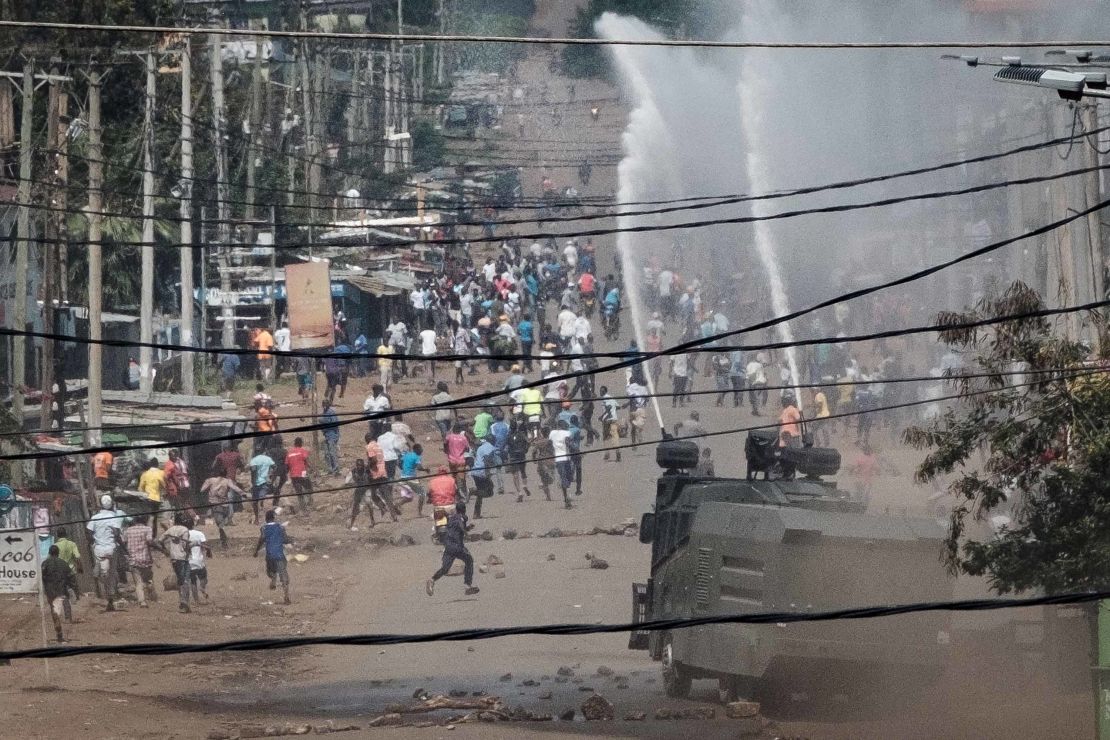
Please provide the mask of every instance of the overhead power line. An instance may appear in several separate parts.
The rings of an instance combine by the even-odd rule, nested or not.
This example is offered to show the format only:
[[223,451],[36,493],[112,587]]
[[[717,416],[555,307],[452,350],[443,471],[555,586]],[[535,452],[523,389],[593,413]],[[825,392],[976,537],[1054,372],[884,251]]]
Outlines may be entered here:
[[63,645],[0,651],[0,660],[39,658],[59,658],[104,654],[127,655],[172,655],[214,652],[249,652],[329,645],[340,646],[373,646],[472,641],[514,636],[575,636],[642,631],[658,632],[712,625],[739,624],[759,625],[872,619],[932,612],[977,612],[1029,607],[1070,605],[1095,602],[1110,597],[1110,591],[1088,591],[1036,597],[938,601],[799,612],[793,611],[761,612],[647,620],[638,623],[602,624],[573,623],[487,628],[469,628],[429,633],[329,635],[257,638],[205,643],[133,643],[74,646]]
[[[598,228],[569,232],[536,232],[513,235],[517,239],[529,241],[551,238],[559,239],[602,236],[621,233],[642,233],[704,228],[715,226],[734,226],[760,222],[783,220],[810,215],[841,213],[892,206],[910,202],[925,201],[962,196],[1008,187],[1045,182],[1110,169],[1110,164],[1101,164],[1059,173],[1026,177],[956,189],[930,192],[851,203],[798,209],[763,215],[751,215],[664,224],[655,224]],[[410,242],[428,245],[451,245],[463,243],[499,243],[505,241],[506,236],[489,236],[419,239],[413,238]],[[140,241],[114,241],[117,246],[150,246],[163,249],[198,249],[214,246],[235,246],[234,244],[154,243],[150,245]],[[319,242],[288,242],[273,245],[275,249],[302,249],[312,246],[320,246]],[[368,240],[366,244],[348,245],[354,248],[378,247],[382,248],[399,246],[399,242],[376,242]],[[73,209],[42,205],[32,206],[39,210],[68,213],[80,212]],[[0,200],[0,205],[18,206],[18,201]],[[322,226],[318,223],[292,224],[287,221],[286,225]],[[89,243],[81,240],[65,240],[69,244]],[[181,217],[162,217],[170,221],[180,221]],[[101,212],[101,215],[125,215]]]
[[1092,47],[1110,46],[1109,40],[985,40],[973,41],[951,40],[916,41],[821,42],[731,41],[656,39],[620,39],[557,37],[527,37],[513,36],[314,31],[294,31],[263,29],[242,30],[214,27],[180,27],[155,25],[70,23],[2,20],[0,27],[46,30],[139,34],[202,35],[333,40],[340,41],[389,41],[563,45],[617,46],[740,49],[811,49],[820,50],[865,49],[1034,48]]
[[[671,352],[671,348],[658,351],[636,350],[622,350],[595,352],[538,354],[527,355],[518,353],[491,355],[472,353],[426,355],[417,353],[397,353],[382,355],[347,352],[296,350],[282,351],[251,348],[204,348],[168,343],[145,343],[135,340],[93,339],[64,334],[0,328],[0,336],[20,336],[62,343],[107,346],[126,349],[147,348],[172,352],[213,355],[266,356],[277,358],[295,358],[359,360],[378,359],[419,362],[429,361],[442,362],[467,361],[486,362],[494,359],[500,362],[544,361],[563,362],[593,359],[630,359],[639,364]],[[947,330],[948,325],[936,324],[841,336],[830,336],[746,345],[723,345],[714,343],[691,348],[680,354],[698,354],[765,351],[807,346],[845,344]],[[1092,310],[1110,303],[1109,299],[1072,307],[1054,308],[954,325],[954,328],[972,328],[1017,320]]]
[[[888,281],[851,291],[794,311],[738,329],[688,341],[653,354],[660,356],[670,356],[684,353],[728,337],[764,330],[836,304],[916,281],[1022,240],[1050,232],[1078,219],[1100,210],[1110,204],[1107,200],[1030,231],[975,249],[951,259]],[[643,358],[637,357],[593,369],[564,374],[556,378],[527,383],[521,387],[539,387],[553,380],[566,380],[631,367],[645,362]],[[504,391],[493,391],[457,399],[456,403],[470,403],[495,398],[502,395]],[[341,421],[335,425],[316,425],[303,428],[308,431],[342,425],[351,422]],[[233,436],[228,440],[244,438],[251,435]],[[97,451],[86,449],[86,453]]]
[[[1048,308],[1034,311],[962,322],[908,328],[842,338],[834,337],[736,347],[742,351],[752,351],[819,344],[834,344],[849,341],[859,341],[941,331],[963,330],[997,325],[1014,321],[1042,318],[1092,310],[1110,305],[1109,299],[1067,308]],[[368,413],[351,419],[342,419],[332,423],[317,423],[281,430],[281,434],[299,434],[344,426],[364,421],[390,418],[413,412],[442,410],[455,404],[472,403],[495,399],[505,396],[505,391],[501,389],[458,399],[451,404],[433,405]],[[682,345],[654,352],[646,352],[634,359],[606,367],[569,373],[522,384],[521,388],[542,387],[551,383],[591,375],[642,363],[655,357],[700,351],[705,340],[696,340],[694,346],[681,349]],[[165,448],[164,442],[133,445],[102,445],[70,451],[43,451],[2,454],[0,460],[17,460],[67,457],[100,452],[120,453],[135,450]],[[224,435],[187,440],[176,443],[175,447],[185,447],[222,442],[238,441],[273,434],[269,432],[239,432]],[[1,330],[0,335],[9,334],[14,330]]]
[[[692,196],[671,199],[615,203],[619,207],[674,204],[714,200],[738,203],[752,201],[768,200],[856,187],[941,171],[964,166],[981,163],[1056,146],[1073,140],[1078,135],[1090,136],[1110,130],[1109,125],[1088,132],[1076,133],[989,154],[978,155],[896,172],[823,184],[757,194],[727,194]],[[535,208],[578,206],[594,200],[611,203],[614,199],[583,196],[573,200],[557,200],[550,203],[540,202]],[[337,194],[321,193],[256,185],[257,190],[331,199]],[[72,159],[93,163],[91,158],[75,154],[58,152]],[[147,171],[141,166],[127,165],[126,169],[141,173]],[[115,161],[99,160],[100,165],[119,166]],[[291,156],[280,148],[269,148],[281,156]],[[156,175],[173,176],[167,172],[155,172]],[[520,205],[504,207],[510,209],[521,209]],[[374,210],[403,210],[379,207]],[[332,170],[344,174],[353,174],[343,170]],[[310,208],[304,205],[294,205],[295,208]],[[608,216],[622,215],[617,211]],[[405,213],[411,212],[412,208],[405,208]],[[247,203],[235,201],[243,206]]]
[[[1090,368],[1076,367],[1006,371],[885,378],[870,380],[832,380],[825,382],[799,383],[760,386],[757,390],[770,392],[810,389],[820,389],[913,383],[946,383],[977,379],[1069,373],[1086,373]],[[613,401],[627,401],[632,399],[747,394],[754,389],[749,388],[724,390],[714,389],[664,393],[660,392],[637,395],[576,396],[564,399],[543,399],[538,403],[544,407],[558,406],[567,401],[577,403]],[[122,431],[167,426],[163,420],[152,420],[145,423],[113,424],[0,432],[0,438],[66,435],[94,431]],[[224,426],[236,424],[253,424],[255,420],[251,418],[230,419],[225,418],[182,422],[171,426]],[[489,409],[490,403],[459,404],[453,402],[433,406],[435,410]],[[307,419],[320,420],[323,415],[319,413],[305,414],[283,414],[277,420],[281,422]],[[397,414],[405,414],[430,412],[429,407],[409,407],[392,410]],[[366,411],[356,412],[336,412],[336,418],[356,417],[360,420],[366,420]],[[508,400],[498,404],[516,406],[516,402]],[[502,391],[502,395],[507,397],[511,391]],[[1069,376],[1054,379],[1068,379],[1074,376]],[[250,405],[239,408],[252,409]],[[278,409],[288,404],[279,404]]]
[[[1102,369],[1077,371],[1062,378],[1029,381],[1004,387],[983,389],[933,398],[917,400],[838,413],[819,419],[804,419],[805,424],[821,424],[843,419],[998,393],[1060,380],[1071,380],[1107,373]],[[700,440],[759,431],[778,429],[785,426],[788,422],[772,421],[766,423],[701,433],[673,436],[669,440]],[[610,453],[659,444],[660,440],[645,440],[641,441],[599,446],[593,449],[566,453],[570,458],[602,453]],[[274,500],[306,495],[313,496],[328,493],[339,493],[367,487],[352,484],[326,488],[318,488],[306,493],[292,492],[265,497]],[[169,514],[217,508],[222,504],[208,504],[163,508],[158,511],[163,514]],[[436,477],[439,473],[430,473],[393,481],[388,480],[377,485],[391,485],[395,483],[418,482]],[[79,525],[89,522],[88,517],[54,523],[54,527]],[[558,455],[532,457],[524,462],[534,462],[557,461]],[[515,464],[509,460],[498,464],[486,465],[483,469],[501,469]],[[8,532],[28,532],[37,530],[35,526],[4,530]],[[127,518],[132,515],[123,512],[104,518],[111,519]],[[180,443],[172,444],[162,443],[161,447],[183,447],[189,445]]]
[[[656,355],[665,356],[680,354],[725,338],[767,329],[834,305],[878,292],[890,288],[911,283],[1022,240],[1050,232],[1078,219],[1105,208],[1110,200],[1106,200],[1053,222],[1023,233],[973,250],[951,259],[888,281],[851,291],[794,311],[735,330],[715,334],[708,337],[692,340],[661,351]],[[526,384],[521,387],[539,387],[553,380],[566,380],[631,367],[642,363],[644,359],[637,357],[590,370],[585,370]],[[501,395],[504,391],[495,391],[457,399],[456,403],[470,403],[495,398]],[[336,425],[318,425],[307,429],[320,429],[349,423],[341,421]]]

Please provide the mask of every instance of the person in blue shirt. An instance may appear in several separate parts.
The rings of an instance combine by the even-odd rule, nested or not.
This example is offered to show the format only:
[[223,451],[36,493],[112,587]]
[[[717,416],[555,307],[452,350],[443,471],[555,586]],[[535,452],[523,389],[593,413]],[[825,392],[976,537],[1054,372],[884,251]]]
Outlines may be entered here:
[[619,310],[620,306],[620,291],[618,287],[614,286],[608,290],[603,301],[611,311]]
[[402,455],[400,460],[401,482],[412,490],[417,500],[418,508],[418,516],[422,516],[423,508],[426,502],[427,492],[425,487],[420,482],[413,480],[419,472],[430,473],[429,469],[422,464],[423,447],[418,442]]
[[252,457],[248,464],[251,471],[252,493],[252,510],[253,514],[252,523],[257,524],[259,520],[259,502],[268,497],[270,493],[270,476],[276,463],[264,450]]
[[325,401],[322,407],[321,423],[328,426],[322,428],[325,445],[325,461],[330,475],[336,475],[340,474],[339,459],[339,444],[340,434],[337,414],[330,404]]
[[579,417],[576,415],[571,415],[568,425],[568,430],[571,434],[567,441],[567,450],[570,455],[574,472],[575,492],[576,497],[582,495],[582,463],[581,446],[583,434],[581,429]]
[[524,358],[524,366],[525,372],[532,372],[532,362],[531,358],[534,341],[534,326],[531,320],[524,316],[516,327],[521,346],[521,354]]
[[500,465],[501,461],[494,444],[492,435],[486,435],[475,453],[474,461],[471,470],[471,475],[475,483],[474,506],[474,519],[481,519],[482,503],[484,498],[490,497],[493,493],[493,487],[492,474],[495,468]]
[[369,354],[368,341],[364,334],[360,334],[355,340],[354,345],[354,353],[360,356],[354,361],[354,371],[356,377],[364,377],[368,371]]
[[235,382],[241,363],[238,355],[230,353],[220,354],[220,361],[222,384],[223,391],[229,395],[233,390]]
[[[497,410],[495,414],[495,420],[489,429],[499,458],[502,462],[507,459],[507,445],[511,429],[510,425],[505,420],[503,411]],[[498,495],[502,495],[504,491],[504,485],[501,468],[496,468],[493,475]]]
[[267,575],[270,579],[270,589],[275,590],[279,580],[284,592],[284,604],[291,604],[289,592],[289,578],[287,564],[284,549],[285,544],[294,542],[293,538],[287,533],[283,525],[275,520],[275,511],[271,509],[266,512],[265,518],[266,523],[260,527],[260,536],[252,556],[257,557],[260,549],[265,548],[266,568]]

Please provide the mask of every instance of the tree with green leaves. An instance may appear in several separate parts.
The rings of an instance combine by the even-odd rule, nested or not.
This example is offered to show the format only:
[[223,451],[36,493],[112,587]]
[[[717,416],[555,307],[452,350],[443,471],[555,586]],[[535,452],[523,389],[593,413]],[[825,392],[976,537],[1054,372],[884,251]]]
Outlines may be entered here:
[[[905,442],[927,453],[915,474],[919,482],[946,481],[954,500],[944,560],[951,571],[984,577],[1000,593],[1040,590],[1051,594],[1110,587],[1110,445],[1110,432],[1104,421],[1110,417],[1110,385],[1101,356],[1096,360],[1085,343],[1061,336],[1061,328],[1046,318],[1029,318],[986,327],[950,329],[941,333],[940,340],[965,356],[976,374],[989,373],[985,378],[952,377],[963,399],[929,425],[906,430]],[[949,325],[1035,311],[1044,307],[1039,294],[1020,282],[984,299],[969,312],[942,314],[939,322]],[[1088,318],[1101,336],[1105,327],[1101,316],[1092,312]],[[1010,375],[1017,369],[1027,374]]]

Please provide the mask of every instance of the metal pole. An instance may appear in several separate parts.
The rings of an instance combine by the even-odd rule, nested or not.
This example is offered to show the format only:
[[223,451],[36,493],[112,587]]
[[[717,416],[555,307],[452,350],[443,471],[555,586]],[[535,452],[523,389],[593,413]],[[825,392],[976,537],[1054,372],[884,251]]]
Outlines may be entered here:
[[99,445],[101,440],[103,376],[102,346],[97,343],[102,337],[102,266],[103,156],[101,120],[101,74],[93,70],[88,76],[89,172],[88,183],[89,233],[88,256],[88,305],[89,337],[92,342],[88,348],[88,383],[87,392],[89,427],[87,442],[89,446]]
[[[29,59],[24,64],[22,79],[22,92],[20,146],[20,168],[17,198],[19,205],[17,221],[16,262],[16,284],[14,328],[22,331],[27,329],[28,264],[29,259],[31,179],[32,173],[34,72],[34,61]],[[14,359],[13,376],[13,413],[21,428],[24,421],[24,388],[26,384],[26,356],[27,338],[15,335],[13,350]],[[18,463],[12,466],[13,482],[18,489],[23,486],[23,465]]]
[[[271,291],[270,298],[270,311],[271,315],[270,326],[272,330],[276,330],[278,326],[276,307],[276,251],[277,231],[276,208],[272,205],[270,209],[271,233],[271,237],[272,241],[270,255]],[[275,381],[277,375],[275,369]]]
[[[1095,210],[1087,216],[1091,252],[1092,274],[1096,300],[1101,300],[1106,296],[1104,275],[1106,268],[1106,260],[1102,239],[1101,214]],[[1090,208],[1101,201],[1101,191],[1100,172],[1096,168],[1086,175],[1086,206]],[[1082,115],[1086,118],[1085,125],[1087,131],[1095,131],[1098,127],[1098,103],[1091,103],[1084,108]],[[1088,162],[1087,167],[1095,168],[1099,166],[1099,153],[1097,149],[1097,135],[1093,135],[1095,140],[1085,139]]]
[[[142,213],[141,282],[140,341],[146,344],[153,343],[154,241],[154,181],[153,166],[155,97],[156,93],[156,71],[153,50],[145,52],[146,83],[144,118],[143,153],[144,170],[142,183],[143,195]],[[153,390],[153,349],[143,345],[140,349],[140,392],[150,394]]]
[[233,347],[235,338],[234,311],[228,300],[231,290],[230,266],[228,253],[230,248],[230,221],[225,132],[224,83],[221,50],[222,43],[219,35],[213,34],[209,36],[210,58],[217,179],[217,234],[220,269],[220,285],[224,298],[221,305],[221,339],[224,347]]
[[[207,248],[206,209],[203,205],[201,209],[200,236],[200,279],[201,283],[200,296],[201,317],[199,343],[201,348],[208,348],[207,338],[208,326],[207,278],[206,280],[208,247]],[[201,356],[202,370],[202,377],[207,378],[208,354],[204,352]]]
[[[186,35],[180,59],[181,77],[181,146],[180,159],[182,196],[180,202],[180,240],[183,246],[180,252],[180,277],[181,289],[180,312],[181,343],[186,346],[193,346],[195,342],[193,328],[194,287],[193,274],[194,253],[191,247],[193,242],[192,215],[193,160],[193,142],[191,76],[191,39]],[[194,353],[184,352],[181,359],[182,392],[187,395],[195,395]]]

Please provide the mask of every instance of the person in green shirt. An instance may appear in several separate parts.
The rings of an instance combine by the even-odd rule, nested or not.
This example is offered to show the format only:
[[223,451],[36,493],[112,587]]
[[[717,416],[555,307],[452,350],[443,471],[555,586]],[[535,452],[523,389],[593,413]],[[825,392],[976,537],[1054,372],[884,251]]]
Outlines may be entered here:
[[484,408],[475,416],[472,433],[476,440],[483,440],[489,435],[490,427],[493,421],[493,417],[488,409]]
[[[59,551],[59,556],[70,568],[73,573],[84,573],[78,546],[68,538],[67,531],[64,527],[59,527],[56,531],[55,545]],[[67,623],[73,623],[71,602],[68,589],[63,600],[64,617]],[[74,596],[79,595],[74,590]]]

